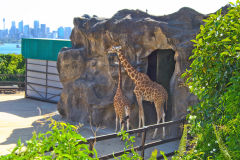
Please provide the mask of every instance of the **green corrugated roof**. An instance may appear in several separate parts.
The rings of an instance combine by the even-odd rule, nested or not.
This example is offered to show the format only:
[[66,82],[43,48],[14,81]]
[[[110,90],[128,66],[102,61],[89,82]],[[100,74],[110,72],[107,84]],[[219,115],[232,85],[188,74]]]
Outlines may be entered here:
[[44,39],[29,39],[23,38],[22,41],[22,54],[24,57],[25,58],[37,59],[44,60],[48,60],[57,61],[58,54],[62,47],[71,47],[72,45],[70,40],[62,40]]

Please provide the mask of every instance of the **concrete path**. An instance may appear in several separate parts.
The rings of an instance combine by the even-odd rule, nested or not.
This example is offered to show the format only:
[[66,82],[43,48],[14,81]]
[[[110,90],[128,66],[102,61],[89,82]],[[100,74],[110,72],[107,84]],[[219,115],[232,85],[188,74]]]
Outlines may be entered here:
[[[51,117],[57,121],[66,121],[60,117],[57,111],[56,104],[49,103],[30,99],[24,97],[24,93],[19,93],[15,94],[0,94],[0,155],[4,155],[9,153],[11,149],[15,147],[17,142],[19,138],[24,142],[32,137],[32,131],[40,132],[38,131],[45,132],[50,130],[45,120],[49,117]],[[122,150],[124,146],[124,142],[123,142],[118,138],[102,141],[97,143],[95,147],[98,153],[98,156],[108,154]],[[178,148],[179,141],[175,141],[146,150],[145,154],[147,159],[150,156],[151,152],[155,149],[161,150],[165,152],[170,152]],[[80,134],[87,138],[93,136],[93,132],[90,126],[87,124],[80,129]],[[101,128],[97,130],[97,135],[109,134],[115,132],[111,129]],[[136,145],[139,145],[141,141],[140,137],[136,137]],[[146,142],[151,142],[150,135],[149,135]],[[67,121],[72,124],[79,124],[77,123],[71,122]],[[93,131],[97,129],[93,127]]]
[[24,97],[24,93],[20,93],[16,94],[0,94],[0,154],[2,155],[10,152],[8,151],[13,148],[17,142],[20,137],[23,141],[29,140],[31,138],[32,134],[33,131],[39,128],[39,126],[34,127],[33,124],[35,122],[46,117],[53,116],[51,115],[57,114],[56,109],[56,104],[46,103],[29,99],[25,99]]

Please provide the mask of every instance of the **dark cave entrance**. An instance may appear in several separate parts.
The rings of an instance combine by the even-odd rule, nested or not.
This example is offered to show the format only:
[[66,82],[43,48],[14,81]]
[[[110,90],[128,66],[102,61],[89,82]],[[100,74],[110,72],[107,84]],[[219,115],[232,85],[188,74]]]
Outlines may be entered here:
[[[150,78],[151,80],[155,81],[164,86],[165,90],[166,88],[169,96],[168,101],[167,113],[165,110],[166,115],[166,119],[165,120],[167,121],[171,119],[172,106],[170,92],[170,80],[173,74],[175,67],[175,63],[174,56],[175,52],[174,51],[170,49],[166,49],[162,50],[159,49],[154,51],[148,56],[148,65],[147,74]],[[145,117],[146,121],[145,119],[147,125],[156,123],[157,120],[156,115],[156,111],[154,105],[154,103],[150,103],[150,102],[145,101],[143,102]]]

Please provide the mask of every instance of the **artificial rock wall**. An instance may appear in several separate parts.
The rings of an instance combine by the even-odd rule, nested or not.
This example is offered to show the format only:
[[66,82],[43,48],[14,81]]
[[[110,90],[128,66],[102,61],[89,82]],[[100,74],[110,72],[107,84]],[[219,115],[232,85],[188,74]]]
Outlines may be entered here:
[[[113,98],[117,86],[118,72],[117,58],[111,55],[107,55],[107,49],[114,45],[121,45],[123,52],[134,67],[139,71],[149,74],[153,71],[154,66],[161,67],[158,76],[163,77],[168,76],[169,78],[165,84],[165,88],[167,88],[169,93],[169,98],[167,114],[167,120],[174,120],[180,118],[186,114],[186,107],[196,102],[196,97],[190,94],[187,88],[182,85],[183,81],[180,76],[190,64],[189,57],[192,54],[193,44],[189,41],[194,38],[199,31],[202,20],[205,16],[189,8],[181,8],[178,12],[164,16],[153,16],[138,10],[122,10],[118,12],[110,19],[102,19],[97,17],[89,18],[74,18],[74,27],[71,34],[72,48],[64,48],[59,54],[57,63],[60,79],[64,87],[58,105],[58,110],[62,116],[68,119],[76,121],[87,122],[91,117],[93,124],[113,127],[115,124],[115,115],[113,107]],[[123,69],[123,90],[125,94],[131,101],[133,105],[133,115],[130,120],[135,127],[138,121],[138,108],[135,97],[133,92],[134,84]],[[145,118],[148,124],[156,122],[156,113],[154,107],[144,102]],[[170,51],[168,56],[159,56],[163,65],[154,65],[154,58],[149,57],[156,53],[161,55],[163,51]],[[155,76],[155,79],[160,79],[164,79]]]

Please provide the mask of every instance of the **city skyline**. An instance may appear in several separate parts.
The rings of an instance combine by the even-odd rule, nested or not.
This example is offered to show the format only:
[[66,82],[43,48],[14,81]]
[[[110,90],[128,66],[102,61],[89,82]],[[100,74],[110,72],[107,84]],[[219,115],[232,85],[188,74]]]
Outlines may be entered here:
[[[14,20],[8,20],[11,22],[11,25],[6,27],[6,21],[8,21],[7,19],[3,17],[4,18],[0,19],[1,23],[2,21],[2,26],[0,26],[0,30],[2,30],[6,29],[10,30],[10,28],[11,28],[13,24],[12,23],[15,22],[15,25],[16,27],[20,25],[18,24],[25,21],[23,20],[18,21]],[[42,23],[41,24],[39,20],[33,20],[32,23],[29,24],[29,23],[23,25],[23,26],[27,25],[31,28],[34,28],[34,22],[37,21],[39,22],[39,25],[47,25],[49,24]],[[46,28],[50,28],[50,31],[52,31],[56,30],[60,27],[65,27],[63,28],[68,27],[74,28],[72,27],[74,26],[70,27],[72,26],[65,26],[61,25],[61,26],[56,27],[58,28],[53,29],[49,26]],[[19,25],[16,25],[17,24]]]
[[60,26],[69,26],[73,28],[73,18],[83,16],[81,15],[87,14],[91,16],[96,15],[99,17],[111,18],[118,11],[124,9],[139,9],[143,11],[149,10],[148,11],[149,14],[158,16],[170,14],[177,11],[183,7],[189,7],[201,13],[206,14],[212,13],[216,11],[230,2],[237,2],[234,0],[182,0],[151,0],[145,1],[137,0],[139,1],[133,0],[132,1],[126,0],[117,1],[107,0],[103,0],[99,1],[93,0],[84,1],[72,0],[65,1],[61,0],[44,0],[40,1],[24,0],[8,0],[0,2],[0,24],[1,30],[3,25],[2,19],[5,18],[6,20],[5,24],[8,29],[11,25],[11,20],[20,21],[22,20],[26,23],[30,24],[30,28],[33,22],[36,18],[44,24],[48,24],[48,26],[55,30]]
[[25,24],[23,20],[20,21],[16,23],[16,21],[11,21],[11,26],[10,28],[6,28],[5,25],[6,18],[4,18],[2,19],[3,25],[2,29],[0,29],[0,40],[5,41],[14,41],[19,40],[22,38],[42,38],[61,39],[69,39],[71,32],[72,28],[70,27],[66,27],[60,26],[56,29],[58,30],[51,30],[50,27],[47,26],[47,24],[43,24],[38,20],[34,20],[33,23],[33,27],[29,27],[31,26],[29,24]]

